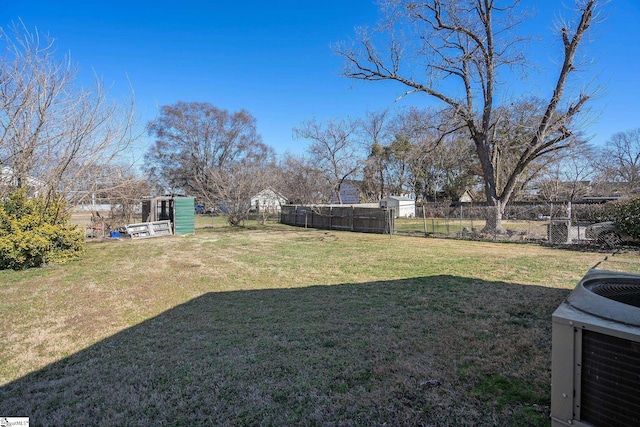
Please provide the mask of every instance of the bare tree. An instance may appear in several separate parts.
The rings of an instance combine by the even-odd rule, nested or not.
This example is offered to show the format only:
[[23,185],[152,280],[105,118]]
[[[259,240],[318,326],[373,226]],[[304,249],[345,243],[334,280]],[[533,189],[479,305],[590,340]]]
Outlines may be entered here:
[[363,181],[361,190],[366,201],[373,202],[381,199],[386,192],[387,182],[386,178],[389,158],[389,151],[388,146],[384,146],[378,143],[372,143],[369,152],[368,157],[364,160],[363,169]]
[[410,167],[411,157],[413,153],[413,147],[409,140],[397,135],[389,147],[390,158],[389,161],[389,187],[392,193],[397,194],[401,194],[412,191],[410,187]]
[[359,122],[347,119],[341,121],[331,120],[323,124],[312,120],[304,122],[301,127],[294,129],[294,135],[298,138],[311,140],[309,152],[313,160],[324,173],[326,179],[337,196],[340,204],[342,204],[341,188],[345,181],[356,173],[361,164],[360,148],[356,140]]
[[148,124],[149,133],[157,139],[145,156],[145,170],[151,178],[158,181],[168,192],[183,192],[191,194],[211,207],[220,207],[227,213],[230,224],[237,225],[245,218],[250,206],[250,198],[268,185],[261,167],[271,164],[274,156],[273,150],[263,143],[256,129],[256,119],[245,110],[233,113],[218,108],[209,103],[191,102],[179,102],[173,105],[161,107],[160,116]]
[[571,218],[573,202],[582,198],[591,192],[591,184],[596,172],[593,167],[594,161],[594,152],[593,147],[585,143],[576,145],[565,151],[546,168],[544,173],[538,181],[540,188],[540,196],[547,201],[559,201],[567,203],[567,216]]
[[450,123],[449,117],[441,112],[435,112],[429,109],[424,110],[413,108],[397,116],[394,126],[395,139],[389,148],[391,152],[389,171],[391,187],[395,192],[412,191],[419,198],[430,200],[439,197],[455,200],[466,190],[470,189],[477,183],[478,165],[466,136],[462,131],[452,132],[441,132],[444,123]]
[[291,204],[298,204],[309,205],[327,202],[332,190],[326,179],[323,171],[318,167],[314,161],[307,157],[288,154],[281,160],[279,167],[280,172],[278,181],[275,186],[288,200]]
[[21,24],[0,30],[0,42],[6,51],[0,58],[0,165],[2,173],[0,196],[16,187],[31,187],[49,199],[60,193],[73,204],[91,192],[78,191],[78,187],[87,185],[84,179],[88,172],[109,164],[115,157],[126,149],[135,137],[132,131],[134,123],[133,102],[125,108],[109,99],[101,81],[97,79],[93,87],[83,88],[76,83],[77,69],[68,56],[60,57],[56,51],[54,39],[36,32],[30,32]]
[[392,135],[391,130],[391,121],[389,110],[384,110],[377,112],[367,112],[361,122],[362,131],[367,140],[369,148],[369,155],[365,162],[365,187],[378,187],[369,189],[365,192],[373,193],[370,199],[379,200],[385,196],[386,188],[386,176],[388,164],[390,157],[389,139]]
[[491,162],[494,166],[495,185],[499,193],[504,192],[506,186],[512,185],[510,200],[517,199],[522,193],[534,180],[557,169],[559,162],[566,157],[571,157],[572,153],[576,153],[585,145],[580,132],[574,131],[554,149],[541,153],[521,168],[520,173],[515,179],[511,179],[513,172],[521,161],[521,155],[529,146],[537,131],[538,125],[547,105],[539,99],[533,98],[523,98],[509,105],[496,107],[494,114],[496,118],[494,142],[491,153]]
[[251,198],[270,186],[272,179],[271,170],[259,161],[236,163],[226,168],[213,168],[206,171],[207,177],[206,181],[211,184],[210,192],[204,193],[204,200],[210,205],[215,203],[226,217],[230,225],[237,226],[247,219],[249,213],[254,208],[251,204]]
[[622,188],[623,192],[628,194],[632,192],[640,189],[640,127],[622,132],[615,133],[606,143],[604,149],[598,159],[598,167],[601,177],[601,181],[615,182]]
[[365,166],[365,174],[371,183],[367,185],[377,187],[376,200],[382,198],[388,193],[401,194],[414,191],[410,184],[410,164],[414,149],[412,136],[420,131],[415,128],[416,122],[410,119],[415,116],[415,108],[405,112],[399,112],[395,116],[391,116],[388,110],[376,113],[368,113],[362,121],[364,134],[371,143]]
[[[571,127],[575,119],[592,95],[583,90],[573,96],[567,91],[569,78],[577,71],[576,54],[585,34],[593,22],[596,8],[600,2],[596,0],[577,0],[578,23],[564,22],[559,25],[563,51],[560,66],[552,92],[544,106],[529,138],[516,155],[517,159],[505,175],[503,184],[498,186],[498,172],[492,156],[500,142],[497,131],[497,90],[501,70],[509,71],[526,63],[521,47],[522,40],[515,36],[513,31],[519,22],[513,13],[518,2],[505,6],[493,0],[387,0],[382,2],[387,19],[374,31],[360,30],[358,42],[353,46],[342,44],[334,49],[346,59],[345,77],[370,81],[395,81],[407,88],[407,93],[422,93],[440,102],[449,110],[453,118],[451,129],[465,128],[474,146],[484,181],[484,192],[488,203],[495,208],[495,214],[488,218],[486,230],[496,230],[501,228],[502,215],[526,167],[540,157],[565,148],[573,133]],[[387,37],[382,42],[377,36]]]

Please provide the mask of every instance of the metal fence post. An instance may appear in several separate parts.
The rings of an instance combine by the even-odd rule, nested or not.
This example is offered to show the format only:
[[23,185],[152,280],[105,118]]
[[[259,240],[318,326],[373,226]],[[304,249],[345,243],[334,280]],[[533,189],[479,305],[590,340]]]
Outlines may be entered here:
[[423,202],[422,208],[423,220],[424,226],[424,230],[425,236],[428,234],[427,231],[426,212],[425,209],[425,205]]

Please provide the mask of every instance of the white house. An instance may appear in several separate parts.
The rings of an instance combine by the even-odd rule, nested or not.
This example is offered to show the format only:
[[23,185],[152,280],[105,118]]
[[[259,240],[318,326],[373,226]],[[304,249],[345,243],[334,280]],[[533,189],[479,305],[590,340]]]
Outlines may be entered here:
[[[11,167],[4,167],[0,168],[0,185],[5,186],[17,186],[17,181],[14,176],[14,171]],[[46,183],[39,179],[31,176],[27,176],[27,185],[36,197],[39,195],[40,191],[46,187]]]
[[263,212],[274,213],[280,212],[281,206],[287,203],[287,199],[281,194],[274,190],[268,188],[263,190],[251,198],[251,207],[259,212]]
[[415,200],[409,197],[403,196],[388,196],[380,199],[380,208],[391,208],[395,209],[396,213],[396,218],[401,217],[407,218],[415,216],[415,211],[416,207]]

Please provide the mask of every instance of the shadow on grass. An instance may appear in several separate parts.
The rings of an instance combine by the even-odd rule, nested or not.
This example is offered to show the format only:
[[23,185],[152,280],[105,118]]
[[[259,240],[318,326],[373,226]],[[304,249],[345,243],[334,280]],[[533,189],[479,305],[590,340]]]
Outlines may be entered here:
[[110,337],[101,342],[0,388],[0,416],[29,416],[33,425],[382,425],[548,425],[551,331],[550,315],[569,292],[564,290],[446,276],[436,276],[403,280],[275,290],[208,293]]

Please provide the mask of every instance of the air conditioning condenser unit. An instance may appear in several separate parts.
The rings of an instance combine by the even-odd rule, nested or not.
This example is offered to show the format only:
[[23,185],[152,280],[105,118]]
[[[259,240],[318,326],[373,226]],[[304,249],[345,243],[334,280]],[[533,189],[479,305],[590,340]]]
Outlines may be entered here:
[[603,427],[640,426],[640,275],[591,269],[553,314],[552,351],[552,388],[551,415],[553,427],[568,426]]

